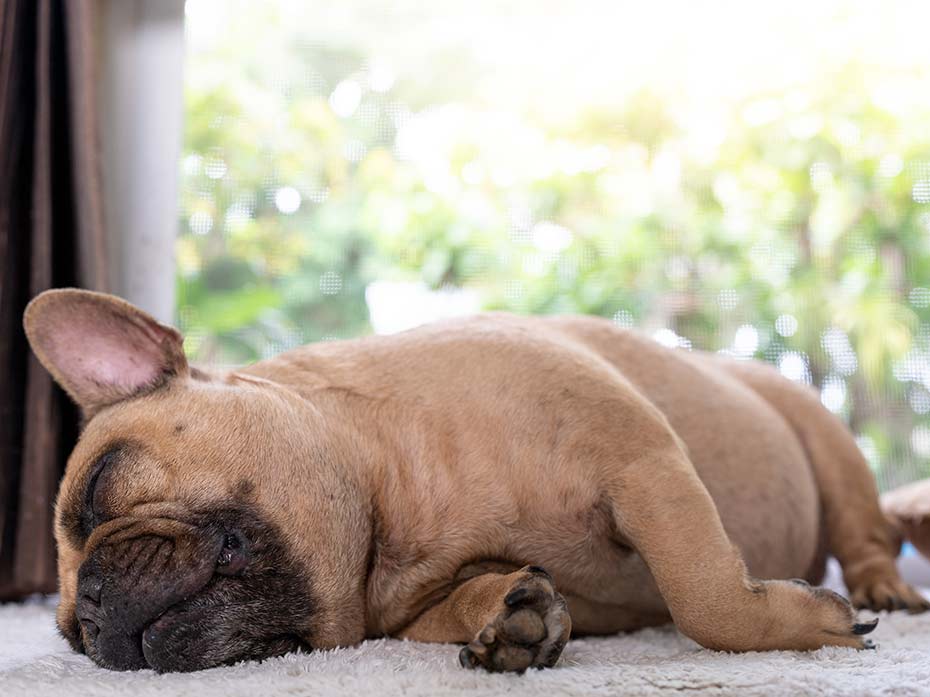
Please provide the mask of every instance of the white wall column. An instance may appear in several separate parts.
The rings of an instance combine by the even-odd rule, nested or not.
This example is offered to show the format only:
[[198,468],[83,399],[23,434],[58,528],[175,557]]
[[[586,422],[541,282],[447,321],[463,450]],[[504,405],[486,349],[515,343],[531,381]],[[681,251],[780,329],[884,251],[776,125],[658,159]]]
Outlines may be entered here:
[[100,0],[99,22],[101,143],[106,224],[113,291],[165,322],[174,322],[175,279],[174,245],[178,219],[178,163],[182,139],[184,35],[184,0]]

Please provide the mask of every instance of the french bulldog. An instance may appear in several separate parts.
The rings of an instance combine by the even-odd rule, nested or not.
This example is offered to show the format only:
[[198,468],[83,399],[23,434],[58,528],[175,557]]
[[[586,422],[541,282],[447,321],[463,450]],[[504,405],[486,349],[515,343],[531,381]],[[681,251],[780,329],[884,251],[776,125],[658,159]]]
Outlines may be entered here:
[[[570,635],[608,634],[669,622],[704,647],[723,651],[812,650],[826,645],[865,649],[875,622],[859,622],[854,608],[927,610],[928,601],[901,580],[895,566],[898,539],[880,509],[876,484],[850,433],[809,391],[762,364],[664,346],[603,319],[488,314],[436,323],[395,335],[313,344],[229,372],[209,372],[187,364],[181,335],[118,297],[63,288],[40,294],[27,307],[23,323],[35,355],[84,412],[85,425],[67,465],[55,508],[60,590],[57,624],[71,645],[105,668],[187,671],[299,650],[346,646],[380,635],[465,645],[457,653],[462,666],[509,672],[555,665]],[[819,587],[828,553],[840,560],[852,602]]]

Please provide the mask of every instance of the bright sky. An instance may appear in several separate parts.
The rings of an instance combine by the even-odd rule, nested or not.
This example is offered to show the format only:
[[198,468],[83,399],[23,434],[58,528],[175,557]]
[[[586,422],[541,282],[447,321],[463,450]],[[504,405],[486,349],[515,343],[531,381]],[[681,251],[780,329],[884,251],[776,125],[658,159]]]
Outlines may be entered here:
[[[504,3],[494,0],[394,0],[390,2],[367,0],[281,0],[259,3],[242,0],[188,0],[187,18],[192,51],[206,48],[240,23],[254,43],[280,40],[279,30],[263,31],[260,24],[275,7],[285,31],[328,44],[363,46],[399,73],[414,74],[418,66],[449,47],[462,47],[482,69],[481,98],[503,106],[544,102],[547,109],[573,111],[579,103],[613,102],[644,86],[687,100],[731,100],[762,92],[779,91],[831,72],[853,60],[876,71],[893,92],[898,71],[914,72],[930,81],[930,2],[918,0],[852,0],[708,1],[654,0],[648,3],[602,0],[514,0]],[[894,96],[905,109],[909,99],[928,100],[926,93]]]

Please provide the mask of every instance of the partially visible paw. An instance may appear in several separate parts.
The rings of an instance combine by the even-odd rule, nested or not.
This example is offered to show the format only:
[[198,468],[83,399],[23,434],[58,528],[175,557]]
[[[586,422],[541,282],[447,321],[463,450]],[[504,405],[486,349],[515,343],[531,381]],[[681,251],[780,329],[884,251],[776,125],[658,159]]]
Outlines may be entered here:
[[930,610],[930,602],[910,585],[904,582],[900,578],[877,576],[860,582],[856,587],[851,589],[851,601],[856,608],[882,611],[906,610],[911,613],[920,613]]
[[461,665],[466,668],[482,667],[492,672],[511,671],[521,672],[530,667],[551,667],[556,663],[571,633],[571,621],[564,598],[553,588],[551,577],[541,567],[527,566],[511,575],[516,580],[504,598],[499,614],[481,630],[473,640],[460,651],[459,658]]

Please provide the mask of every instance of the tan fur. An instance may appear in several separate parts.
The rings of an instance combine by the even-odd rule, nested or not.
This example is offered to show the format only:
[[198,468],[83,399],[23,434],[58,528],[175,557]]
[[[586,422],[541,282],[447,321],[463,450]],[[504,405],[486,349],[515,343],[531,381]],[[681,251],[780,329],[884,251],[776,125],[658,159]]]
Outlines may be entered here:
[[924,556],[930,558],[930,480],[923,480],[899,488],[885,494],[881,499],[882,508],[891,521],[894,530],[903,537],[908,538]]
[[[648,339],[594,318],[530,318],[491,314],[434,324],[398,335],[310,345],[222,376],[178,374],[163,386],[104,408],[90,420],[68,464],[58,506],[73,499],[72,488],[103,448],[126,437],[144,444],[146,454],[120,482],[120,515],[143,523],[181,508],[230,499],[244,480],[251,483],[256,506],[287,533],[289,547],[304,563],[323,606],[307,638],[316,647],[344,645],[387,633],[440,641],[467,641],[499,611],[507,575],[461,581],[463,568],[483,562],[544,566],[569,604],[576,633],[608,633],[671,620],[704,646],[727,650],[812,649],[825,645],[862,647],[862,638],[852,634],[854,611],[834,595],[797,583],[764,579],[815,578],[824,554],[823,529],[860,606],[886,602],[923,609],[924,603],[896,575],[892,537],[878,506],[874,482],[848,431],[806,391],[764,366],[662,347]],[[74,609],[75,575],[88,550],[73,548],[59,529],[62,622]],[[26,320],[33,343],[56,330],[38,310]],[[60,290],[55,303],[87,302],[87,293]]]

